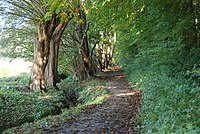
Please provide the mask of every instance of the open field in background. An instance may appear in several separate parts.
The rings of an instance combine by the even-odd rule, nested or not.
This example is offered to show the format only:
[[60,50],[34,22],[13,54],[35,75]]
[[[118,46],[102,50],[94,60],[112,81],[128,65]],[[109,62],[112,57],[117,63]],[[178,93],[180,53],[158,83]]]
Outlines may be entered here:
[[29,73],[30,71],[30,70],[32,63],[30,62],[25,61],[22,59],[17,59],[10,61],[12,60],[6,59],[0,59],[0,78],[7,77],[9,77],[19,75],[23,73]]

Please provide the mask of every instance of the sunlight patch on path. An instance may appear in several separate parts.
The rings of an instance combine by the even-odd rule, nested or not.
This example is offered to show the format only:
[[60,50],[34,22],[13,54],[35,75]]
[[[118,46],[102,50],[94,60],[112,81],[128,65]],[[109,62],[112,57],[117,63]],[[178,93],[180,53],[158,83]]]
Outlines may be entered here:
[[131,86],[128,83],[127,79],[122,71],[123,70],[116,71],[118,70],[110,70],[102,74],[97,78],[101,79],[102,83],[109,93],[105,101],[100,105],[96,105],[90,108],[85,109],[80,115],[76,117],[72,120],[66,121],[66,123],[60,125],[54,128],[52,128],[42,131],[46,134],[52,134],[56,133],[61,134],[87,134],[85,133],[92,134],[116,134],[120,133],[125,134],[129,134],[140,133],[140,128],[137,128],[138,124],[136,119],[137,117],[138,110],[140,106],[140,102],[141,94],[139,90],[133,90]]
[[132,91],[134,92],[122,93],[115,95],[117,96],[132,96],[139,93],[138,91]]

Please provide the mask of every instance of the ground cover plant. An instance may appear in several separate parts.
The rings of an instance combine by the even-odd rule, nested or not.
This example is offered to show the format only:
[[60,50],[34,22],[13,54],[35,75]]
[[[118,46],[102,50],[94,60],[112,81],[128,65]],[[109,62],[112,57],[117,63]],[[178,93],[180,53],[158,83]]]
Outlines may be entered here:
[[177,133],[175,134],[183,133],[200,133],[199,127],[200,123],[199,116],[200,118],[200,108],[199,110],[200,102],[199,96],[200,92],[200,88],[198,86],[190,85],[187,80],[180,77],[179,78],[175,77],[171,77],[163,73],[159,72],[146,72],[139,70],[126,70],[129,75],[129,80],[133,83],[137,83],[133,85],[139,89],[143,92],[143,104],[140,112],[141,116],[140,121],[144,124],[143,133]]
[[[114,65],[119,65],[124,69],[132,87],[141,91],[143,96],[140,112],[136,120],[142,133],[185,133],[200,134],[200,96],[200,0],[128,0],[84,0],[73,0],[69,1],[63,0],[56,1],[52,0],[4,0],[0,2],[0,34],[0,58],[16,59],[21,58],[33,62],[32,67],[28,73],[21,76],[14,76],[20,73],[14,73],[17,68],[22,71],[26,69],[16,65],[4,67],[1,62],[0,69],[0,107],[1,131],[16,126],[6,132],[22,132],[31,126],[30,132],[40,132],[41,128],[59,126],[57,120],[64,122],[66,119],[74,117],[69,115],[76,115],[83,109],[89,105],[95,104],[103,100],[107,94],[98,80],[98,75],[103,71],[108,72]],[[5,78],[5,76],[13,76],[15,77]],[[55,114],[61,114],[57,116],[52,116]],[[26,122],[33,122],[32,123],[23,124]]]
[[[1,106],[1,111],[0,115],[1,119],[1,132],[7,128],[16,127],[7,131],[10,132],[16,132],[19,128],[19,132],[28,131],[27,128],[31,124],[31,131],[35,131],[42,127],[52,127],[52,125],[59,124],[64,122],[68,119],[75,115],[79,114],[81,110],[93,104],[97,104],[102,102],[104,98],[106,98],[107,93],[106,91],[97,80],[91,80],[86,82],[79,83],[71,78],[65,79],[58,84],[59,91],[53,88],[51,92],[43,93],[37,92],[31,93],[23,91],[18,91],[15,89],[1,89]],[[10,112],[12,114],[6,114]],[[18,126],[23,125],[20,127]]]

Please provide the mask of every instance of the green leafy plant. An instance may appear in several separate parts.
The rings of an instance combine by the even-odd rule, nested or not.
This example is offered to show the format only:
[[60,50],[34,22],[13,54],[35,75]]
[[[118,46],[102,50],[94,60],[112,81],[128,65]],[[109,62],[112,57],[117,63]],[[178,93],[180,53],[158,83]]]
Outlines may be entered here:
[[[60,90],[56,92],[53,91],[45,94],[40,94],[39,92],[29,93],[13,90],[9,90],[5,92],[5,90],[0,90],[0,99],[3,99],[0,104],[1,108],[0,117],[2,117],[0,126],[5,129],[10,128],[4,132],[6,133],[21,132],[35,132],[40,133],[43,129],[47,129],[54,126],[59,124],[65,122],[72,117],[80,113],[82,109],[86,108],[90,105],[102,103],[107,96],[107,92],[98,80],[93,80],[93,79],[83,82],[78,83],[76,80],[72,79],[72,77],[69,77],[57,84]],[[72,97],[76,97],[77,101],[75,105],[73,102]],[[9,115],[6,113],[10,113]]]

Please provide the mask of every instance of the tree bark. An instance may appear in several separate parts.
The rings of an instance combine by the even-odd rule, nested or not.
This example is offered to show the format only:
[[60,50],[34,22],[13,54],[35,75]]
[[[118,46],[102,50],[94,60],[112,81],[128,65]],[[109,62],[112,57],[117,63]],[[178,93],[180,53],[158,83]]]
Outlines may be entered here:
[[79,8],[79,15],[78,19],[80,23],[78,25],[78,35],[80,43],[80,46],[79,53],[82,58],[83,62],[83,66],[85,66],[81,68],[85,70],[79,71],[82,73],[86,73],[81,75],[85,76],[82,78],[86,79],[91,76],[94,76],[94,71],[91,60],[89,46],[88,44],[87,31],[88,30],[85,12],[82,9],[82,5],[84,4],[80,3]]
[[51,39],[50,42],[50,48],[49,52],[48,63],[45,70],[45,79],[46,87],[53,87],[53,86],[55,87],[57,82],[59,81],[57,73],[58,61],[58,56],[60,41],[60,39]]
[[59,46],[62,34],[66,27],[68,22],[62,23],[60,23],[59,19],[54,16],[53,16],[51,20],[44,23],[41,23],[38,27],[38,37],[35,42],[34,49],[34,60],[30,78],[30,89],[31,91],[36,90],[46,91],[46,87],[50,87],[55,86],[55,85],[58,80],[57,74],[58,58],[58,54]]
[[114,38],[113,46],[111,51],[110,60],[111,61],[109,66],[111,67],[111,64],[114,56],[116,45],[116,32],[114,32],[114,35],[113,40]]

